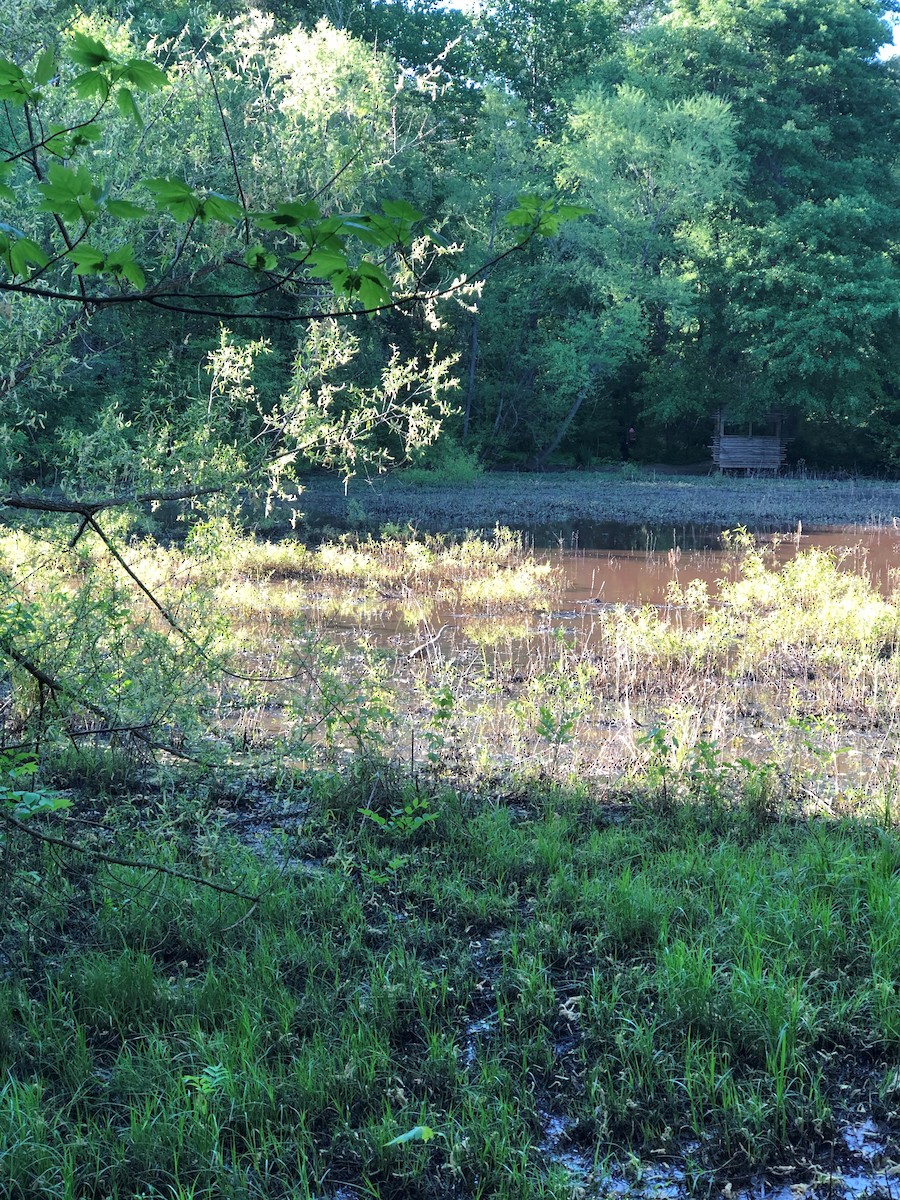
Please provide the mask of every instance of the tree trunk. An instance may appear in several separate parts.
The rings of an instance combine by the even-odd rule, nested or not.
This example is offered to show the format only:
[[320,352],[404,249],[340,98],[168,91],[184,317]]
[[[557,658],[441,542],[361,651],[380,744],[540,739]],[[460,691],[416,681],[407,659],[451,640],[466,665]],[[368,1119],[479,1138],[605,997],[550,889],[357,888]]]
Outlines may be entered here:
[[550,456],[555,452],[564,438],[588,394],[587,386],[579,392],[551,442],[536,456],[535,465],[538,470],[542,470]]
[[469,369],[462,436],[463,443],[467,442],[469,432],[473,397],[474,393],[476,368],[479,348],[478,341],[478,313],[473,316],[472,326]]

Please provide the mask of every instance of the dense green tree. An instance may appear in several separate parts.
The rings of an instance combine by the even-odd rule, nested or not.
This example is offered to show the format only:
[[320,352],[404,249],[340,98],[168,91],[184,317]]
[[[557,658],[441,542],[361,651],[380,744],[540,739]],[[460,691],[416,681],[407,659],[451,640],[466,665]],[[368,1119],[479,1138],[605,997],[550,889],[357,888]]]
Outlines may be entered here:
[[675,4],[634,43],[632,59],[643,80],[654,76],[661,95],[679,95],[699,88],[728,102],[735,117],[735,140],[744,165],[745,187],[720,209],[697,267],[709,302],[649,383],[648,393],[657,411],[668,414],[724,402],[752,413],[777,405],[813,415],[838,414],[852,424],[866,423],[887,401],[886,390],[898,367],[896,283],[900,206],[896,161],[900,123],[900,95],[890,71],[875,55],[887,35],[881,5],[845,1],[797,0],[776,7],[754,0],[726,4],[716,0]]
[[[539,323],[546,336],[542,354],[547,405],[558,412],[548,440],[540,449],[538,462],[545,462],[564,441],[583,406],[609,390],[623,366],[648,351],[663,352],[669,324],[691,320],[697,299],[693,244],[708,215],[738,183],[733,121],[726,105],[709,95],[663,102],[628,84],[611,91],[601,87],[579,97],[560,151],[561,180],[594,215],[571,229],[553,263],[554,303]],[[621,414],[622,425],[628,426],[630,414]]]
[[[271,22],[257,14],[212,28],[205,50],[196,54],[195,30],[185,30],[165,48],[166,75],[138,52],[125,28],[97,19],[57,53],[52,47],[22,67],[9,57],[0,77],[10,130],[2,183],[10,221],[0,234],[9,317],[0,335],[6,363],[3,441],[8,465],[35,439],[32,461],[77,445],[78,478],[86,480],[88,449],[108,469],[121,462],[141,423],[151,426],[151,442],[167,450],[166,463],[184,474],[215,464],[214,447],[190,437],[185,422],[197,410],[196,363],[206,354],[240,356],[236,345],[219,343],[215,323],[264,319],[271,330],[288,330],[312,311],[369,308],[391,303],[391,287],[419,293],[434,243],[412,208],[394,200],[378,211],[362,211],[366,200],[384,184],[410,138],[394,63],[328,26],[278,36]],[[276,433],[272,412],[280,412],[281,431],[297,428],[270,387],[268,400],[256,391],[259,442]],[[373,397],[384,367],[396,378],[396,363],[387,350],[367,367]],[[217,441],[231,445],[248,414],[235,412],[236,425],[221,424]],[[285,366],[295,354],[296,335],[275,335]],[[256,352],[243,361],[245,375],[265,357]],[[49,414],[59,435],[56,452],[46,427]],[[342,364],[334,354],[320,365]],[[93,437],[79,440],[87,422]],[[431,368],[419,358],[424,380]]]
[[553,116],[559,106],[598,66],[614,44],[617,32],[617,14],[613,5],[603,0],[492,0],[481,6],[474,31],[476,39],[475,66],[483,75],[508,88],[524,102],[531,117],[542,124],[555,124]]
[[[266,346],[245,357],[260,422],[282,411],[294,361],[310,361],[296,322],[333,307],[357,311],[425,293],[498,256],[477,297],[470,291],[442,309],[404,306],[353,326],[354,358],[328,360],[347,397],[379,392],[397,352],[427,372],[432,353],[458,360],[460,413],[448,428],[480,453],[548,462],[555,453],[614,453],[622,430],[641,413],[642,429],[706,417],[721,401],[750,414],[777,405],[896,443],[897,397],[898,96],[895,74],[874,53],[887,36],[880,7],[866,1],[675,0],[639,10],[611,0],[490,0],[471,17],[429,0],[283,0],[271,16],[244,6],[148,5],[129,15],[111,0],[70,9],[4,0],[8,140],[2,142],[6,321],[1,330],[5,461],[52,459],[93,422],[126,443],[147,420],[148,398],[175,425],[208,404],[196,367],[246,352],[265,324]],[[593,213],[558,241],[504,257],[546,219],[537,202],[510,227],[503,218],[518,194],[554,191]],[[101,44],[99,60],[75,35]],[[373,196],[391,196],[391,212],[373,203]]]

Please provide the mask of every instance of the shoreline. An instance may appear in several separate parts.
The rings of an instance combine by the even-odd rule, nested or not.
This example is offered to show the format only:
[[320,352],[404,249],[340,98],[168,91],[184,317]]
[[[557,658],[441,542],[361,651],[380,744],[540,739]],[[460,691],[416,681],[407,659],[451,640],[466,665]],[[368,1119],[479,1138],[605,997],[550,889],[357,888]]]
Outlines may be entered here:
[[630,478],[610,472],[569,472],[544,474],[490,473],[464,483],[408,483],[402,474],[350,480],[345,495],[344,482],[337,477],[315,476],[305,483],[297,505],[304,523],[310,525],[329,519],[355,529],[390,522],[410,523],[429,532],[453,533],[502,525],[524,529],[555,524],[695,524],[728,528],[740,525],[759,531],[796,528],[798,521],[809,528],[855,525],[871,527],[891,526],[900,516],[900,484],[860,478],[841,480],[739,478],[714,476],[648,474]]

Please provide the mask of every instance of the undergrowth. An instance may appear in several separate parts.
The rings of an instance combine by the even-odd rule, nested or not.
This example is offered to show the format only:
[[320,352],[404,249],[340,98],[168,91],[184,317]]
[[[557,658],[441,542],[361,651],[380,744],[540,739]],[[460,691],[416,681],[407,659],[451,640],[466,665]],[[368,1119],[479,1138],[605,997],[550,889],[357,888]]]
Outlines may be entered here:
[[[216,814],[173,831],[172,854],[209,863],[263,894],[259,906],[123,868],[107,868],[17,843],[32,884],[8,913],[2,949],[9,968],[1,986],[0,1192],[11,1197],[322,1197],[569,1196],[571,1185],[547,1158],[547,1121],[565,1118],[569,1141],[602,1173],[606,1163],[679,1155],[690,1142],[698,1185],[827,1150],[844,1118],[859,1106],[880,1121],[893,1118],[900,1024],[895,984],[900,938],[900,840],[889,822],[801,820],[747,803],[714,804],[693,785],[692,803],[663,801],[659,779],[619,801],[523,782],[472,794],[419,787],[388,765],[307,782],[300,807],[270,798],[265,835],[248,843],[248,814],[238,798],[219,797]],[[149,851],[149,836],[124,808],[106,812],[107,837]],[[431,1140],[387,1144],[417,1127],[435,1133]]]
[[[519,577],[545,589],[556,584],[515,537],[452,543],[393,537],[320,549],[246,542],[218,525],[181,549],[122,541],[125,560],[154,593],[141,592],[106,547],[50,529],[4,536],[0,648],[8,667],[0,695],[0,901],[0,1194],[18,1198],[298,1200],[562,1197],[640,1188],[650,1162],[684,1163],[684,1187],[701,1193],[764,1169],[819,1171],[840,1152],[842,1126],[861,1111],[886,1130],[897,1117],[899,1065],[900,848],[895,743],[898,607],[824,555],[804,555],[780,571],[740,538],[728,574],[713,593],[688,584],[666,609],[586,608],[581,628],[552,629],[534,598],[507,603]],[[409,604],[390,639],[337,635],[308,597],[348,589],[350,605]],[[442,593],[462,614],[448,641],[423,612]]]

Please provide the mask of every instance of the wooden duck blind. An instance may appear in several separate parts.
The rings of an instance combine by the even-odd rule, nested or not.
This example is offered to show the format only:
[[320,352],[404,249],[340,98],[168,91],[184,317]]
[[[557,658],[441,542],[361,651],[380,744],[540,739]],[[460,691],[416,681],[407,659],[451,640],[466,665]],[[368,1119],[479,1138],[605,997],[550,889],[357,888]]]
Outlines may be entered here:
[[738,421],[725,409],[719,409],[716,415],[712,452],[714,463],[720,470],[767,471],[777,472],[783,464],[785,457],[785,442],[782,430],[783,421],[781,412],[772,412],[751,421]]

